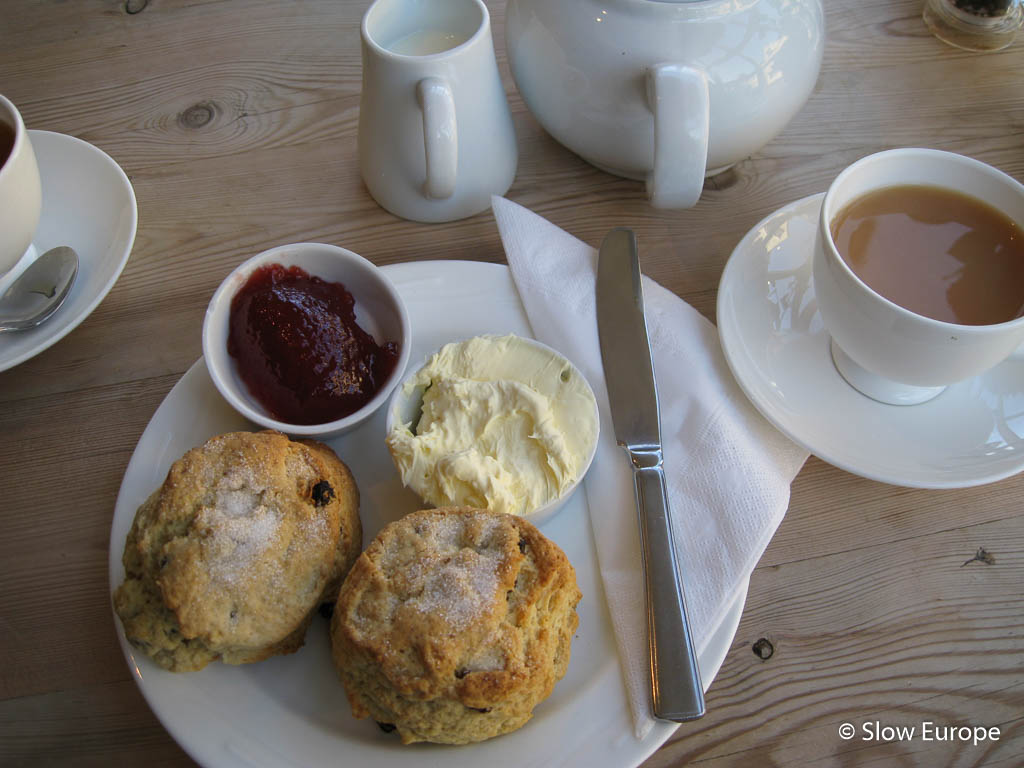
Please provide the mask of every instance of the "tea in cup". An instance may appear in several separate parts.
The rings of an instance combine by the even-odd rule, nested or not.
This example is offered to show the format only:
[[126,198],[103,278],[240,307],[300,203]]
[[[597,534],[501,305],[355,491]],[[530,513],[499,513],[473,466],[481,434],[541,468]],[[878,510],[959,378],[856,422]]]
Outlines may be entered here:
[[833,360],[846,381],[869,397],[890,404],[916,404],[933,398],[948,385],[982,373],[1012,355],[1024,341],[1024,185],[991,166],[957,154],[927,149],[896,149],[865,157],[845,169],[831,184],[822,202],[812,270],[819,311],[830,337]]
[[22,269],[13,269],[24,260],[24,267],[33,260],[35,251],[31,244],[40,218],[42,206],[40,176],[33,148],[21,114],[10,100],[0,94],[0,287],[5,286]]
[[369,192],[382,207],[403,218],[426,222],[450,221],[470,216],[489,207],[492,195],[504,195],[514,179],[518,158],[514,128],[495,58],[488,10],[481,0],[376,0],[364,15],[361,28],[363,74],[358,133],[360,169]]

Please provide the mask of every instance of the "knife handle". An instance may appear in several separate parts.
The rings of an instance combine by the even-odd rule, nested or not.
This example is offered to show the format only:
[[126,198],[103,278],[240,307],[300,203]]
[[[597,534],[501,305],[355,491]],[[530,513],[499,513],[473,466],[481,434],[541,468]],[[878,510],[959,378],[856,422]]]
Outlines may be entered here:
[[679,557],[675,547],[660,449],[633,449],[628,450],[633,468],[640,527],[645,580],[654,714],[657,718],[678,722],[693,720],[705,715],[704,695],[687,617]]

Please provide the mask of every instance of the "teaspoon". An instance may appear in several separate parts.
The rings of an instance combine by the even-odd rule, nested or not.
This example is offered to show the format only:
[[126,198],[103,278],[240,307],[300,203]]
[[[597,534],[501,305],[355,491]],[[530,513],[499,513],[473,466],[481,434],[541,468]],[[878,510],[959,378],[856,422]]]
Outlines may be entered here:
[[9,287],[0,299],[0,332],[26,330],[39,325],[51,316],[64,302],[77,275],[79,260],[77,253],[70,247],[60,246],[49,250],[35,260]]

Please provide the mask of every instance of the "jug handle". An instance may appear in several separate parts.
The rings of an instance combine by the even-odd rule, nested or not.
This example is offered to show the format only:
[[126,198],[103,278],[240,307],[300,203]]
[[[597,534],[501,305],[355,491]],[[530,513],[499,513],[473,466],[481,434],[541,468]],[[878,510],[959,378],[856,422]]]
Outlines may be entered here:
[[701,70],[673,63],[663,63],[649,68],[646,73],[646,86],[648,103],[654,117],[654,148],[653,169],[646,177],[646,190],[652,206],[659,208],[687,208],[695,205],[701,194],[706,170],[709,124],[709,89],[706,75]]
[[457,130],[454,100],[450,86],[444,79],[428,76],[417,83],[417,93],[423,115],[424,144],[426,164],[426,176],[425,191],[427,196],[434,199],[448,198],[454,193],[457,170]]

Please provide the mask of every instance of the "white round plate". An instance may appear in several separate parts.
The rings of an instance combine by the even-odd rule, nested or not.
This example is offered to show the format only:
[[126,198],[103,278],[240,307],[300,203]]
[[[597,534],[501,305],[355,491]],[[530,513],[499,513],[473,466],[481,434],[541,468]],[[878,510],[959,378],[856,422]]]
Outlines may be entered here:
[[[34,329],[0,335],[0,372],[13,367],[53,345],[80,324],[106,296],[121,273],[129,257],[136,233],[137,209],[133,188],[123,170],[103,151],[84,141],[71,136],[47,131],[29,130],[29,134],[39,167],[42,191],[42,212],[33,243],[39,255],[57,245],[68,245],[75,249],[80,259],[78,275],[65,302],[49,320]],[[20,271],[24,266],[19,262],[14,269]]]
[[983,375],[951,386],[934,399],[919,405],[886,405],[871,399],[850,387],[836,370],[829,351],[829,338],[817,309],[810,265],[822,195],[818,194],[790,204],[760,222],[738,243],[724,270],[718,292],[717,323],[725,356],[738,383],[761,413],[786,435],[826,462],[863,477],[902,486],[926,488],[966,487],[996,481],[1024,470],[1024,360],[1008,360]]
[[[355,721],[331,663],[327,622],[317,616],[299,653],[237,668],[216,663],[199,672],[173,675],[127,645],[119,620],[115,618],[121,643],[133,675],[149,704],[169,732],[196,761],[210,768],[299,767],[329,766],[333,768],[508,765],[546,767],[561,765],[636,766],[659,747],[677,726],[660,722],[642,742],[635,738],[596,561],[584,492],[577,489],[563,511],[541,529],[562,547],[574,565],[583,597],[568,673],[521,730],[473,746],[402,745],[393,734],[383,734],[371,720]],[[531,333],[508,267],[484,263],[447,261],[400,264],[385,268],[407,304],[413,326],[413,361],[448,341],[482,333]],[[201,359],[185,374],[160,405],[141,438],[126,471],[115,508],[110,545],[110,582],[112,591],[124,580],[121,553],[137,507],[162,482],[170,464],[190,448],[221,432],[253,428],[220,398]],[[365,542],[369,542],[382,526],[422,506],[413,494],[402,488],[384,444],[384,409],[359,428],[329,442],[355,474],[360,490]],[[745,582],[733,597],[732,606],[698,661],[706,687],[715,676],[736,632],[747,589]]]

